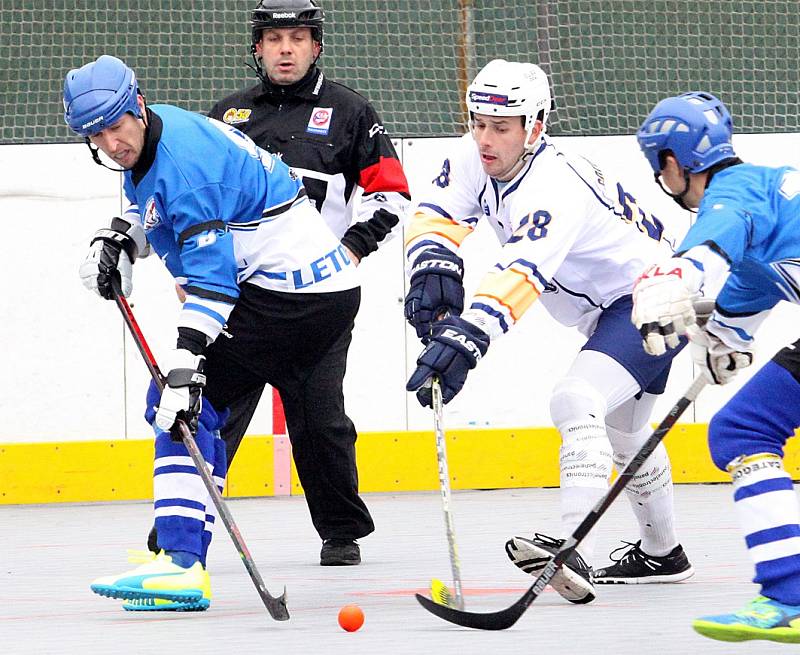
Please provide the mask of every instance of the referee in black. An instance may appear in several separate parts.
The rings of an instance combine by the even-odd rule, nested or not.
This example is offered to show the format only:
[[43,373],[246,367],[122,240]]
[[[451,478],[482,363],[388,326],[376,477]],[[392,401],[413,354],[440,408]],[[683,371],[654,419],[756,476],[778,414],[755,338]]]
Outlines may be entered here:
[[[316,64],[323,49],[324,11],[311,0],[262,0],[251,14],[252,52],[258,83],[222,99],[209,111],[209,116],[234,126],[252,138],[256,144],[279,157],[301,175],[309,196],[356,263],[376,251],[405,214],[410,199],[407,180],[392,144],[376,111],[366,99],[348,87],[328,79]],[[370,513],[358,493],[358,475],[355,457],[356,429],[344,410],[343,381],[357,306],[339,309],[353,312],[347,328],[332,336],[315,319],[315,307],[323,294],[302,294],[303,305],[290,303],[293,316],[283,316],[284,329],[294,334],[288,360],[291,371],[272,382],[282,397],[293,455],[314,526],[322,539],[321,565],[356,565],[362,560],[357,540],[375,529]],[[231,404],[231,416],[222,432],[231,463],[264,389],[259,387]],[[306,358],[304,345],[320,339],[331,340],[331,345],[321,357]],[[355,207],[352,198],[356,186],[363,190],[361,201]]]

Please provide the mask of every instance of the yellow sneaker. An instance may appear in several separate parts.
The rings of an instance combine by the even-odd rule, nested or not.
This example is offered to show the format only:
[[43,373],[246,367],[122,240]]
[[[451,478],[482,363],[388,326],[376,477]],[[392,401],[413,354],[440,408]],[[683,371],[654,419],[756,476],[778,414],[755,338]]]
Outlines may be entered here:
[[748,640],[768,640],[786,643],[800,643],[800,606],[786,605],[759,595],[743,609],[735,613],[702,617],[695,620],[692,625],[695,631],[704,636],[723,641],[736,642]]
[[156,558],[157,554],[148,550],[127,549],[127,559],[130,564],[143,564],[151,561]]
[[210,600],[210,577],[199,561],[187,569],[172,563],[172,558],[162,552],[150,561],[132,570],[116,576],[109,576],[97,579],[90,586],[93,592],[103,596],[125,600],[148,599],[160,599],[177,603],[199,603],[202,599]]

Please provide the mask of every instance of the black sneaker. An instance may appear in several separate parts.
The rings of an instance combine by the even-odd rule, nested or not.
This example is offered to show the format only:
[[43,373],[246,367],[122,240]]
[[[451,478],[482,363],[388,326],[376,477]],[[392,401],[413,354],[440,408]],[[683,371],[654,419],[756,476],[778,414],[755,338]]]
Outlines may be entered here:
[[327,539],[323,541],[320,557],[320,565],[325,566],[336,566],[357,565],[361,563],[360,549],[358,544],[354,540],[344,539]]
[[[506,542],[505,549],[508,556],[515,565],[526,573],[535,576],[539,575],[547,563],[563,544],[565,540],[552,538],[546,535],[535,533],[532,540],[521,537],[515,537]],[[577,552],[573,552],[549,583],[562,597],[575,604],[583,604],[591,602],[595,597],[591,579],[591,569]]]
[[[623,541],[624,545],[611,552],[609,558],[616,563],[606,568],[595,570],[593,574],[593,581],[597,584],[638,584],[679,582],[692,576],[694,571],[681,545],[676,546],[671,552],[664,556],[659,557],[649,555],[641,550],[641,540],[633,543]],[[615,557],[615,553],[625,550],[619,556]]]

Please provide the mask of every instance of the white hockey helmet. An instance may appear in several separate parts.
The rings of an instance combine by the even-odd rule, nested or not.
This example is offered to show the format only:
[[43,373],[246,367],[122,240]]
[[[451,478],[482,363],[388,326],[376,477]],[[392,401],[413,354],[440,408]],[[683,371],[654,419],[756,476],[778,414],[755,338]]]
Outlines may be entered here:
[[[549,83],[547,76],[539,66],[529,63],[510,62],[502,59],[494,59],[484,66],[469,86],[466,93],[466,103],[471,119],[474,113],[492,116],[525,116],[524,127],[528,135],[533,131],[537,118],[543,122],[543,132],[552,106],[552,100]],[[531,144],[526,148],[531,149],[536,145]]]

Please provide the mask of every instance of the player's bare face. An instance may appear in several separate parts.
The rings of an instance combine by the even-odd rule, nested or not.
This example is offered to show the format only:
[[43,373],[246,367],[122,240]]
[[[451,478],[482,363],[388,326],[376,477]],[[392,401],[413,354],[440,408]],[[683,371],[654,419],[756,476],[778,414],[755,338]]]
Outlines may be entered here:
[[269,79],[275,84],[284,85],[295,83],[304,77],[320,53],[320,44],[313,40],[311,29],[307,27],[296,28],[280,28],[264,30],[261,39],[256,45],[256,54],[261,57],[262,65]]
[[142,120],[127,112],[121,119],[111,126],[90,137],[90,141],[115,162],[125,169],[131,169],[136,164],[143,150],[145,135],[145,126]]
[[520,159],[524,152],[524,145],[526,134],[520,116],[504,117],[495,117],[486,115],[474,114],[472,122],[472,135],[477,144],[483,169],[490,176],[501,181],[510,180],[519,170],[521,166]]

